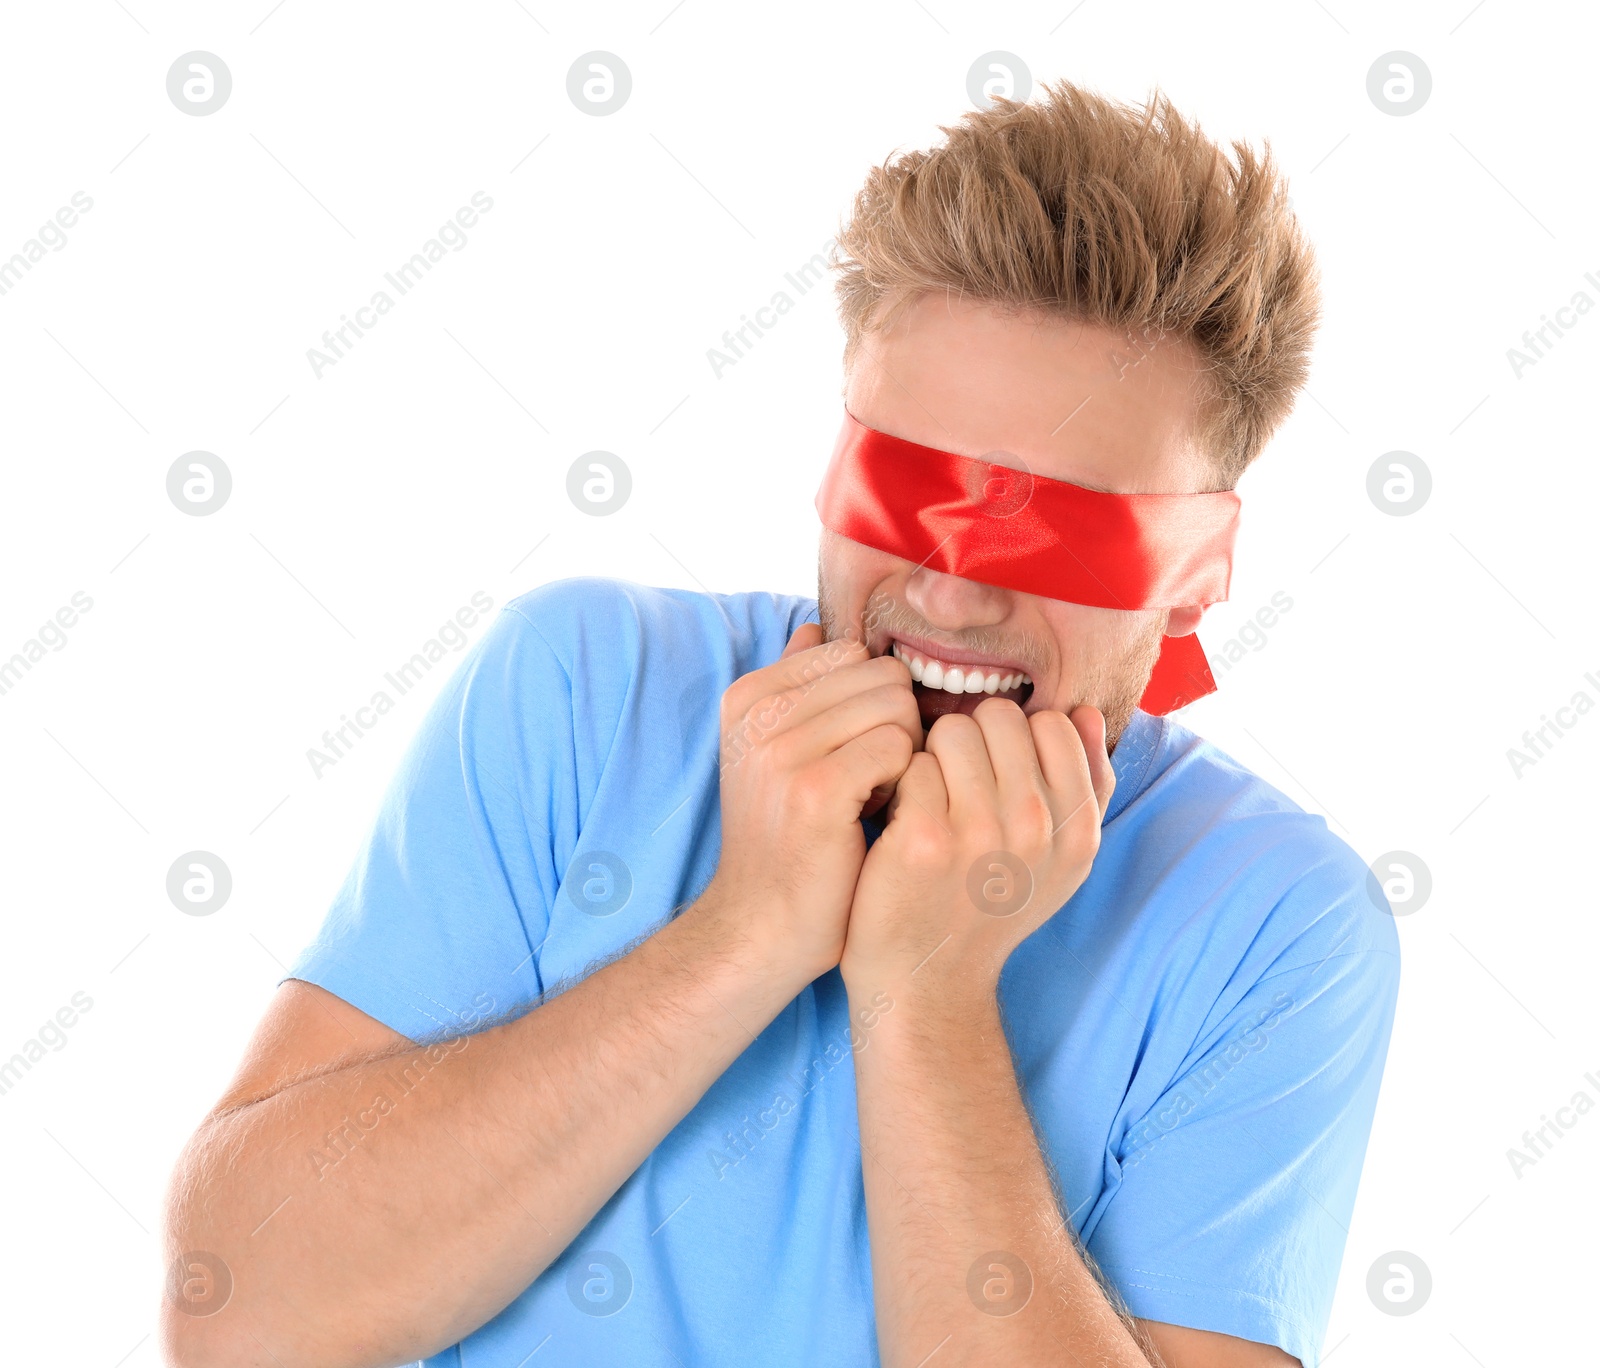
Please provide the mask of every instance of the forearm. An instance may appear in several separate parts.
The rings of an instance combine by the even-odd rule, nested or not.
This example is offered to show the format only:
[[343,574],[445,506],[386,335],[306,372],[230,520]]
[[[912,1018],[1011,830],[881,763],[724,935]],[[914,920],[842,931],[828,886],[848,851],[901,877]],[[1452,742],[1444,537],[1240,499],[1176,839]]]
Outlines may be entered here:
[[886,1368],[914,1368],[937,1350],[941,1362],[1023,1368],[1066,1361],[1144,1368],[1150,1363],[1084,1261],[1059,1211],[1048,1171],[1021,1096],[994,993],[978,990],[960,1000],[895,990],[896,1010],[881,1019],[855,1063],[880,1353]]
[[168,1314],[173,1359],[181,1363],[379,1365],[414,1360],[452,1344],[500,1311],[554,1259],[713,1082],[807,981],[805,969],[788,966],[731,928],[740,918],[704,899],[629,953],[523,1017],[429,1053],[421,1047],[337,1069],[214,1119],[197,1134],[175,1173],[168,1229],[169,1254],[200,1249],[222,1257],[233,1273],[234,1295],[222,1313],[204,1319]]

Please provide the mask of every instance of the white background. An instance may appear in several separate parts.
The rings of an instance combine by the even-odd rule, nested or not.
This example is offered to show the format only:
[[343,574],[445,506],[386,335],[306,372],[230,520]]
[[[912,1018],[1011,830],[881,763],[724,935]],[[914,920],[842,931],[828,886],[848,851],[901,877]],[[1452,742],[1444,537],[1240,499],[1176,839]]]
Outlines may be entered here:
[[[222,1087],[285,965],[314,932],[443,667],[318,778],[305,754],[479,589],[501,604],[538,583],[582,573],[717,590],[815,591],[813,493],[840,418],[840,331],[828,287],[812,291],[720,379],[705,354],[831,238],[870,164],[929,142],[967,106],[967,69],[991,49],[1135,103],[1158,85],[1218,140],[1270,138],[1322,263],[1328,312],[1307,397],[1241,486],[1246,510],[1233,593],[1201,631],[1213,652],[1279,590],[1295,606],[1184,720],[1332,824],[1364,857],[1411,851],[1432,870],[1432,897],[1403,920],[1400,1012],[1327,1343],[1335,1364],[1527,1364],[1587,1343],[1600,1115],[1590,1113],[1518,1178],[1506,1151],[1581,1089],[1600,1102],[1591,852],[1600,716],[1591,713],[1518,778],[1506,750],[1580,689],[1600,701],[1600,644],[1592,609],[1596,475],[1593,402],[1600,310],[1517,378],[1505,353],[1600,271],[1593,155],[1596,19],[1575,6],[1356,3],[955,5],[946,0],[763,8],[695,0],[560,11],[546,0],[453,6],[104,4],[8,6],[0,62],[2,260],[82,190],[94,208],[0,300],[4,470],[0,659],[82,590],[94,607],[0,702],[6,883],[0,1059],[82,991],[94,1006],[1,1100],[10,1359],[153,1365],[160,1195],[176,1151]],[[481,189],[495,201],[468,239],[319,379],[306,351]],[[565,496],[567,467],[594,448],[618,453],[633,472],[633,497],[613,517],[586,517]],[[192,849],[217,853],[233,873],[233,895],[214,916],[182,916],[164,891],[168,866]],[[194,449],[223,457],[234,491],[219,513],[186,517],[166,496],[167,468]],[[1388,517],[1367,498],[1367,468],[1395,448],[1424,459],[1434,491],[1419,513]],[[601,48],[631,68],[632,97],[608,118],[580,113],[565,91],[573,59]],[[1367,98],[1368,67],[1395,48],[1424,59],[1434,91],[1417,114],[1392,117]],[[1391,1249],[1423,1259],[1434,1291],[1415,1315],[1382,1315],[1365,1291],[1368,1267]],[[180,113],[165,91],[173,60],[198,48],[231,68],[232,97],[212,116]]]

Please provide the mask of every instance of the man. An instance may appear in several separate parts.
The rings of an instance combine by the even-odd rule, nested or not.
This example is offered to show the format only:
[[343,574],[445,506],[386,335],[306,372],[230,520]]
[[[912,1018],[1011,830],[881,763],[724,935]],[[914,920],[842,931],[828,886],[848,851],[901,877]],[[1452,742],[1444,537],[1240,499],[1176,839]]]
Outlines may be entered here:
[[[1268,158],[1229,161],[1159,98],[1141,113],[1061,84],[1040,102],[969,113],[940,148],[873,169],[842,237],[846,428],[824,489],[818,601],[763,593],[708,595],[597,580],[557,582],[509,603],[436,702],[321,933],[282,983],[233,1083],[179,1161],[168,1213],[167,1351],[178,1365],[585,1364],[1315,1365],[1387,1049],[1399,971],[1393,921],[1368,898],[1365,866],[1325,825],[1172,720],[1140,708],[1158,661],[1189,646],[1211,592],[1170,603],[1124,586],[1136,568],[1065,540],[1018,589],[1019,523],[1006,525],[988,580],[952,572],[983,526],[917,543],[922,477],[975,469],[1019,480],[1037,505],[1232,514],[1234,482],[1293,405],[1317,318],[1315,273]],[[921,463],[897,489],[911,513],[858,540],[837,530],[871,501],[840,461],[875,450]]]

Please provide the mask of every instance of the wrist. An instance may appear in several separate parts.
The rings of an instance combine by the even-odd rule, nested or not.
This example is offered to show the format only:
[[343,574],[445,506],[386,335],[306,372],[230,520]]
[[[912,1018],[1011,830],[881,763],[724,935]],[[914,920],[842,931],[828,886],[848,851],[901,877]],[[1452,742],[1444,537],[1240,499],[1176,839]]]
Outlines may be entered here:
[[731,895],[714,879],[705,892],[676,919],[689,932],[715,946],[736,973],[780,991],[786,1004],[813,980],[834,966],[775,932],[768,923],[752,915],[747,902]]
[[971,1032],[988,1028],[999,1021],[998,980],[992,975],[972,970],[931,975],[926,964],[912,972],[872,974],[840,965],[851,1008],[884,998],[896,1004],[896,1030],[936,1042],[968,1036]]

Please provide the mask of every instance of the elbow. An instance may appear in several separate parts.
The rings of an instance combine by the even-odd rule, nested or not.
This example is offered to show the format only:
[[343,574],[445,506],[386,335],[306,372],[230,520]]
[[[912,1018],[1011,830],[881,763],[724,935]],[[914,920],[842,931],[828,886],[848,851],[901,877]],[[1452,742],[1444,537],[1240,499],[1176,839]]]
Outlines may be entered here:
[[251,1368],[258,1363],[272,1363],[258,1339],[254,1339],[242,1319],[243,1308],[234,1303],[234,1273],[216,1254],[192,1250],[173,1255],[163,1271],[160,1311],[157,1318],[158,1336],[162,1342],[162,1362],[173,1368]]
[[270,1363],[261,1346],[246,1334],[241,1334],[237,1316],[229,1317],[225,1311],[214,1315],[197,1316],[175,1304],[172,1293],[172,1277],[170,1272],[163,1284],[158,1322],[162,1362],[170,1368],[254,1368],[259,1363]]
[[218,1227],[199,1216],[217,1199],[206,1183],[204,1127],[180,1156],[168,1183],[160,1242],[164,1260],[158,1294],[157,1333],[164,1363],[173,1368],[241,1368],[274,1362],[260,1340],[251,1333],[250,1315],[235,1284],[237,1255],[220,1244]]

